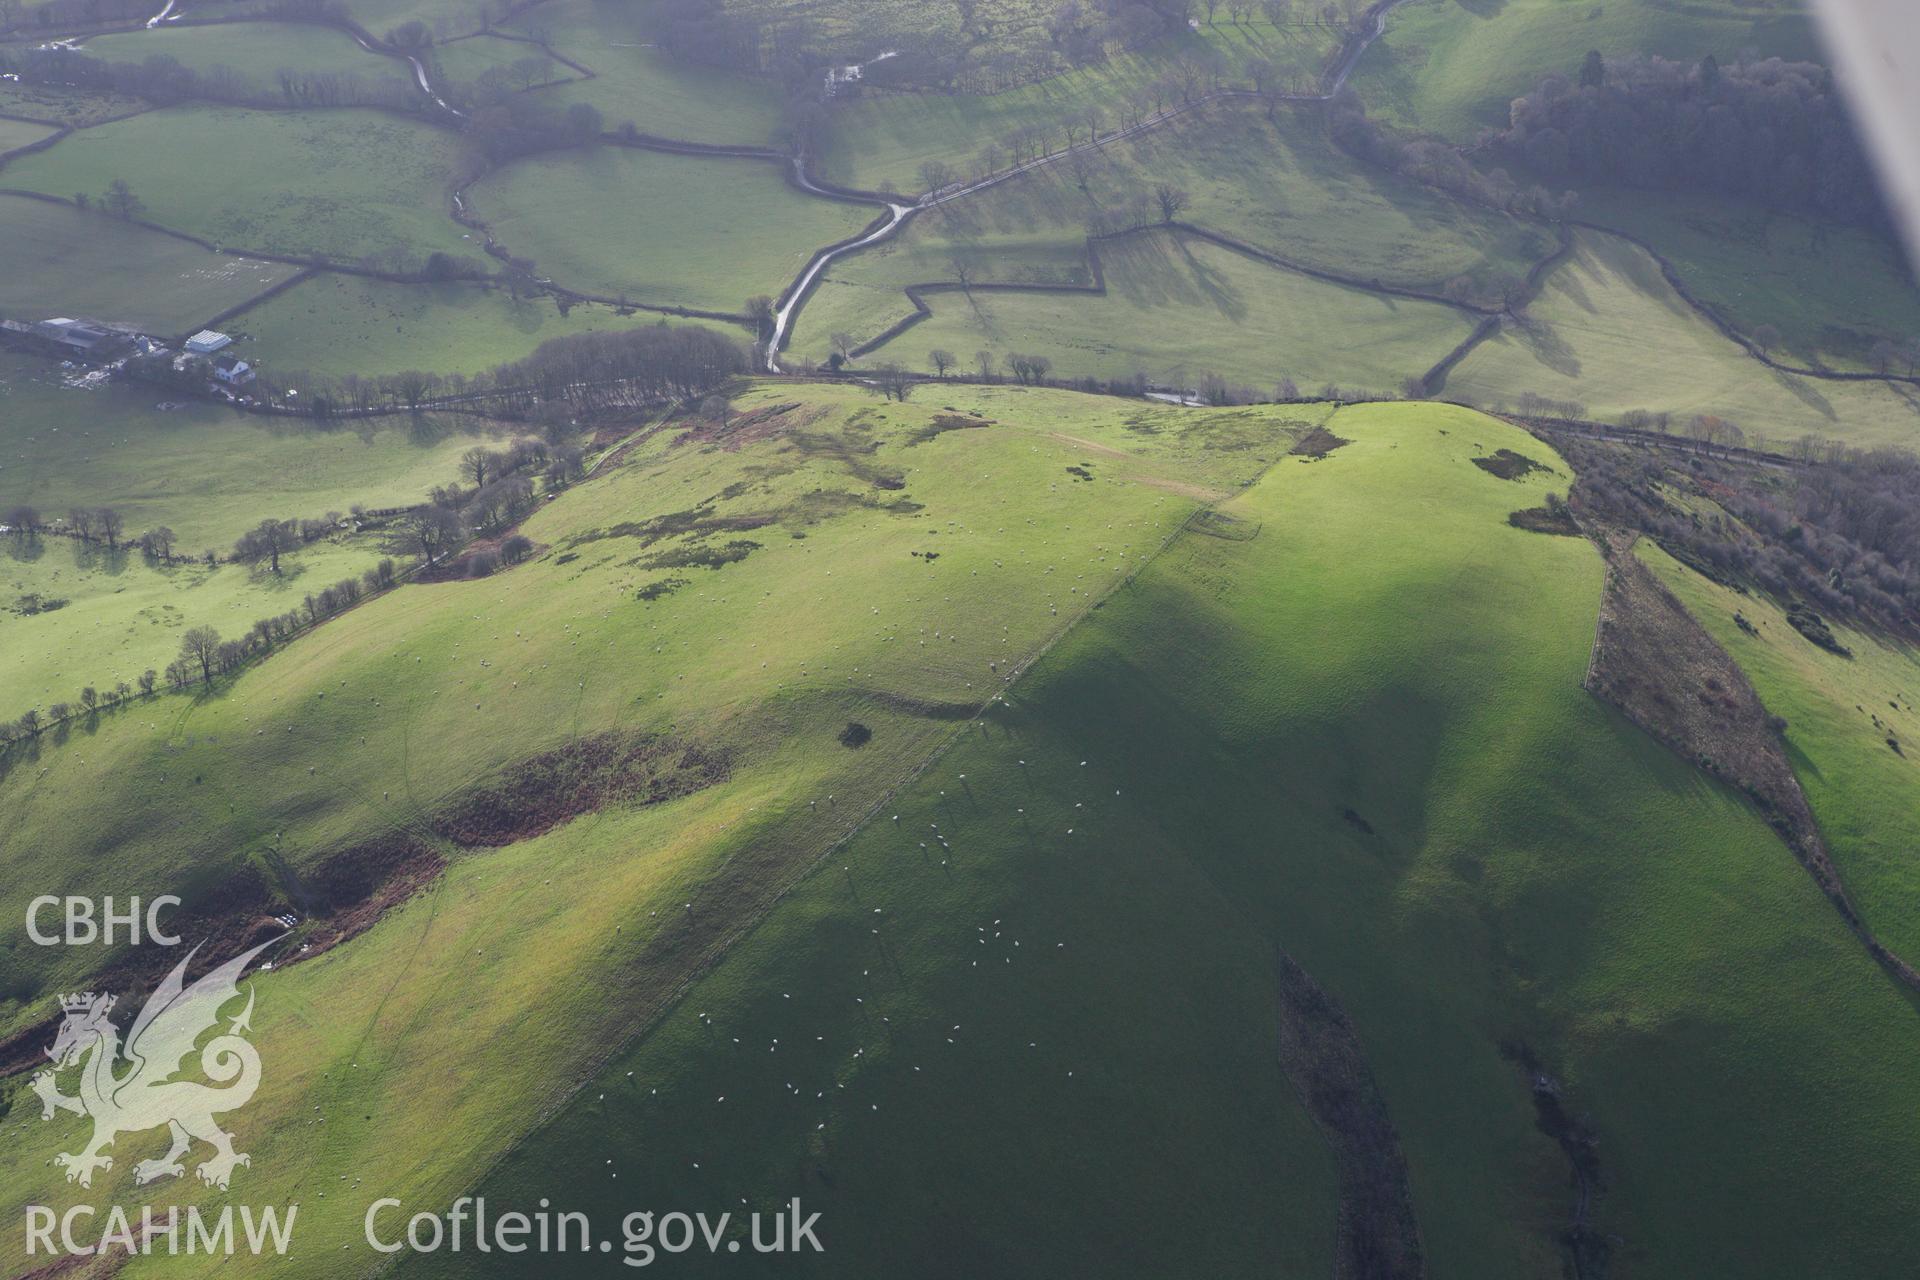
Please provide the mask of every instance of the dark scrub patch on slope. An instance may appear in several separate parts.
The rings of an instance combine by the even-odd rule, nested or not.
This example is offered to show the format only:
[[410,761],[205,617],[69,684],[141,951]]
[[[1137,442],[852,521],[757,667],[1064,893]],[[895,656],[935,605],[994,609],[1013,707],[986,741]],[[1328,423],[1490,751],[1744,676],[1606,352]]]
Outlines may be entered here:
[[953,411],[934,415],[929,424],[916,429],[907,436],[905,441],[906,447],[913,447],[930,441],[950,431],[982,428],[992,425],[991,420],[969,416]]
[[1514,527],[1538,533],[1553,535],[1580,536],[1581,530],[1566,503],[1556,495],[1550,494],[1542,507],[1517,510],[1509,514],[1508,523]]
[[694,444],[720,447],[731,452],[811,421],[819,416],[819,410],[804,411],[800,402],[787,402],[740,414],[729,414],[723,419],[697,418],[672,442],[676,447]]
[[1683,758],[1746,794],[1799,860],[1875,960],[1907,986],[1920,992],[1920,972],[1885,947],[1859,916],[1833,864],[1781,739],[1782,723],[1768,713],[1744,672],[1632,551],[1637,534],[1603,530],[1595,535],[1608,563],[1606,581],[1585,687]]
[[[302,874],[272,850],[235,861],[200,888],[187,888],[181,909],[167,918],[167,929],[199,944],[196,973],[290,930],[280,917],[297,916],[291,947],[264,955],[278,967],[313,958],[371,928],[383,915],[432,885],[446,868],[448,851],[439,841],[466,847],[497,847],[534,837],[584,813],[616,805],[647,805],[683,796],[726,780],[730,773],[730,755],[664,735],[611,732],[581,739],[522,761],[445,803],[424,833],[397,827],[325,855]],[[129,1006],[144,998],[180,959],[175,949],[139,946],[90,977],[92,988],[115,991]],[[55,1013],[0,1040],[0,1077],[42,1066],[60,1015]]]
[[644,602],[651,602],[662,598],[687,585],[689,580],[684,578],[669,576],[639,589],[635,592],[635,598]]
[[1351,441],[1337,435],[1322,425],[1315,425],[1300,436],[1288,451],[1290,455],[1312,460],[1323,458]]
[[496,847],[535,837],[580,815],[613,805],[650,805],[690,794],[725,780],[730,774],[730,755],[664,735],[611,732],[585,737],[521,761],[446,803],[432,819],[434,832],[460,846]]
[[641,521],[622,522],[603,529],[588,531],[569,538],[566,544],[570,548],[607,538],[628,537],[637,539],[644,548],[665,539],[685,535],[702,537],[715,533],[736,533],[752,531],[774,523],[777,518],[775,514],[717,515],[712,502],[679,511],[670,512]]
[[[371,927],[382,915],[434,881],[446,865],[437,848],[397,829],[326,856],[305,877],[298,874],[276,853],[268,852],[219,868],[219,876],[206,889],[186,888],[180,910],[166,917],[166,928],[197,949],[189,977],[203,973],[251,948],[297,930],[288,947],[268,951],[261,959],[280,967],[316,956]],[[89,978],[91,988],[119,993],[123,1006],[136,1007],[180,961],[184,948],[135,947]],[[46,1065],[43,1052],[60,1018],[57,1014],[0,1041],[0,1077]]]
[[1550,471],[1551,469],[1522,454],[1502,447],[1491,455],[1472,459],[1474,464],[1490,474],[1505,480],[1517,480],[1535,471]]
[[895,692],[862,687],[856,691],[859,695],[900,714],[935,720],[967,720],[980,712],[980,704],[926,699]]
[[307,881],[321,901],[308,909],[321,915],[307,942],[310,956],[349,940],[373,926],[386,913],[432,884],[446,867],[445,859],[438,848],[406,831],[396,829],[328,857]]
[[[179,890],[182,905],[161,918],[165,930],[200,949],[196,972],[210,968],[285,930],[273,917],[286,911],[285,901],[263,870],[250,859],[218,867],[218,875]],[[124,950],[86,980],[91,989],[115,992],[123,1007],[135,1007],[181,959],[185,947],[136,946]],[[0,1040],[0,1077],[48,1065],[44,1052],[63,1017],[48,992],[43,997],[51,1008],[47,1017]],[[21,992],[22,999],[42,994]]]
[[1594,1227],[1594,1206],[1604,1186],[1598,1150],[1598,1135],[1590,1125],[1567,1110],[1564,1086],[1546,1071],[1525,1043],[1502,1044],[1502,1054],[1517,1064],[1526,1074],[1535,1107],[1536,1128],[1556,1142],[1567,1160],[1574,1196],[1567,1230],[1561,1236],[1569,1280],[1603,1280],[1617,1241]]
[[1817,646],[1838,656],[1850,659],[1853,655],[1851,650],[1839,642],[1824,619],[1815,611],[1803,604],[1794,604],[1788,609],[1787,620],[1801,635]]
[[1334,1280],[1417,1280],[1426,1273],[1405,1158],[1395,1128],[1345,1011],[1289,956],[1277,948],[1279,1061],[1335,1155],[1339,1182],[1339,1205]]
[[638,558],[627,563],[646,569],[672,569],[696,567],[715,569],[743,560],[764,544],[747,539],[734,539],[718,547],[695,544],[669,550]]

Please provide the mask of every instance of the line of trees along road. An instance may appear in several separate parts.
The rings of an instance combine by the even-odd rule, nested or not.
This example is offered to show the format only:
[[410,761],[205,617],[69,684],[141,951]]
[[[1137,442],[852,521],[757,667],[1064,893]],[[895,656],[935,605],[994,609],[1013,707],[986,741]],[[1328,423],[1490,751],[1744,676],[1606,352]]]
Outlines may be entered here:
[[376,378],[326,377],[295,370],[261,371],[253,394],[265,405],[323,419],[383,407],[414,410],[453,400],[486,405],[503,413],[522,414],[535,411],[580,413],[669,399],[697,397],[750,368],[750,354],[742,343],[706,328],[660,324],[627,330],[572,335],[546,340],[528,356],[471,376],[411,370]]

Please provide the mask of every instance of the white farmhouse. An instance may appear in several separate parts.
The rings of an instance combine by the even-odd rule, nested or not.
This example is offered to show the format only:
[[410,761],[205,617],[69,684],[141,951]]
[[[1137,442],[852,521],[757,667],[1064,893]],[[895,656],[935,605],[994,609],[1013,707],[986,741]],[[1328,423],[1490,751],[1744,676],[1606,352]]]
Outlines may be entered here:
[[212,364],[214,379],[229,385],[242,385],[253,381],[256,375],[247,362],[232,354],[228,353],[215,358]]

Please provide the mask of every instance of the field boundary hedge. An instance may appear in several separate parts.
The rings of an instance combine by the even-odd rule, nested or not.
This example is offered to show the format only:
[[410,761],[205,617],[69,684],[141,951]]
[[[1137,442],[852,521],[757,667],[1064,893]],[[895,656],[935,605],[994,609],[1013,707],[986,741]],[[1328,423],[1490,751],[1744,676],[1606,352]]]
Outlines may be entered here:
[[1433,303],[1485,317],[1475,333],[1498,324],[1504,312],[1418,290],[1390,285],[1299,263],[1234,238],[1182,220],[1170,221],[1087,236],[1084,247],[1092,284],[1028,282],[979,282],[969,285],[950,280],[921,281],[901,286],[901,291],[915,307],[913,312],[850,351],[849,358],[860,358],[889,343],[933,314],[923,295],[934,292],[975,291],[1103,294],[1107,292],[1103,267],[1098,254],[1098,243],[1161,231],[1191,236],[1266,265],[1348,289]]

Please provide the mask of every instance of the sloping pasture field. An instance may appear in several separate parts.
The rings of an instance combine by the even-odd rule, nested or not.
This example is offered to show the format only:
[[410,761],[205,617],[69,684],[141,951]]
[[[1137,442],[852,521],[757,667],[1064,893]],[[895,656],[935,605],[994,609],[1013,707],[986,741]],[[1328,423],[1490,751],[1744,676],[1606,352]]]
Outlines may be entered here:
[[63,314],[134,326],[168,337],[192,332],[207,320],[290,277],[298,269],[289,265],[215,254],[200,246],[93,212],[19,196],[0,196],[0,233],[9,248],[8,270],[0,274],[0,314],[32,321]]
[[1671,412],[1678,431],[1693,414],[1715,414],[1735,421],[1749,435],[1780,446],[1806,433],[1860,445],[1920,443],[1920,392],[1896,384],[1807,378],[1767,368],[1713,326],[1668,285],[1654,260],[1632,243],[1603,233],[1582,231],[1574,255],[1549,274],[1540,297],[1528,306],[1529,325],[1511,325],[1472,351],[1446,380],[1446,395],[1484,404],[1511,403],[1527,391],[1582,405],[1586,416],[1611,420],[1632,408]]
[[[542,554],[496,578],[404,586],[322,626],[208,695],[164,697],[106,718],[77,750],[50,744],[0,781],[9,895],[112,882],[128,893],[171,885],[203,907],[216,887],[257,876],[284,907],[304,916],[338,858],[370,857],[368,841],[410,839],[449,864],[444,876],[354,942],[265,977],[256,1025],[273,1072],[250,1113],[250,1194],[300,1198],[303,1247],[288,1265],[323,1276],[376,1261],[362,1242],[360,1188],[437,1201],[455,1194],[581,1077],[595,1046],[616,1043],[903,778],[1196,510],[1324,415],[1312,408],[1191,414],[1049,392],[887,406],[859,389],[771,384],[740,397],[730,427],[698,419],[669,426],[525,523]],[[666,761],[703,760],[698,786],[618,804],[496,848],[446,822],[477,789],[518,786],[529,758],[592,748],[611,734],[673,744]],[[69,1135],[20,1105],[6,1116],[0,1180],[24,1201],[75,1194],[44,1161]],[[7,957],[8,1023],[30,1026],[51,996],[101,959],[40,953]]]
[[[734,1212],[731,1236],[796,1196],[816,1212],[833,1273],[886,1276],[933,1256],[957,1274],[1326,1274],[1336,1212],[1327,1145],[1276,1065],[1279,952],[1299,962],[1350,1016],[1404,1151],[1428,1274],[1526,1278],[1558,1273],[1576,1193],[1565,1153],[1536,1119],[1536,1071],[1593,1136],[1597,1176],[1586,1222],[1614,1264],[1648,1276],[1900,1274],[1920,1248],[1903,1215],[1915,1180],[1910,1061],[1920,1022],[1752,809],[1646,738],[1581,689],[1603,572],[1590,545],[1511,528],[1506,513],[1566,484],[1563,464],[1524,433],[1461,409],[1399,404],[1341,409],[1325,425],[1348,442],[1320,460],[1288,459],[1177,539],[869,820],[665,1017],[477,1189],[495,1206],[558,1202],[590,1212],[603,1238],[637,1205]],[[1519,482],[1491,477],[1471,461],[1505,447],[1548,468]],[[412,1275],[473,1274],[474,1258],[410,1258]],[[733,1255],[683,1259],[695,1274],[726,1274]],[[515,1258],[492,1255],[481,1274],[522,1275]]]
[[[303,370],[317,374],[374,376],[408,370],[474,374],[524,357],[546,340],[576,333],[610,331],[661,323],[659,313],[637,312],[622,317],[614,307],[588,303],[570,307],[564,316],[549,297],[514,299],[508,291],[464,283],[400,284],[331,272],[305,282],[241,314],[228,328],[245,332],[260,355],[279,370]],[[716,325],[739,338],[744,330],[723,323]]]
[[944,348],[970,363],[980,349],[1002,359],[1013,352],[1049,355],[1054,377],[1120,378],[1142,371],[1155,383],[1191,386],[1204,374],[1216,373],[1265,391],[1287,376],[1309,390],[1329,383],[1391,393],[1408,376],[1419,375],[1472,329],[1472,318],[1440,303],[1385,296],[1286,271],[1179,232],[1154,231],[1100,244],[1106,293],[949,290],[929,296],[932,316],[868,355],[868,362],[895,361],[914,369],[928,369],[928,350]]
[[1364,55],[1350,83],[1372,112],[1407,126],[1466,142],[1478,128],[1505,126],[1508,104],[1548,75],[1573,76],[1591,48],[1610,56],[1644,53],[1691,61],[1710,53],[1727,62],[1748,50],[1789,59],[1824,60],[1807,7],[1794,0],[1692,0],[1688,3],[1585,3],[1580,0],[1507,0],[1495,5],[1459,0],[1415,0],[1390,14],[1387,34]]
[[433,250],[472,256],[473,248],[447,213],[447,198],[462,165],[458,136],[414,119],[363,109],[293,112],[183,106],[152,111],[80,132],[45,151],[15,160],[5,171],[5,184],[70,199],[77,191],[98,195],[114,178],[126,181],[156,223],[236,248],[354,261],[382,255],[415,264]]
[[693,157],[611,147],[531,157],[491,173],[471,190],[474,208],[510,252],[535,260],[542,274],[583,293],[738,314],[751,295],[778,295],[819,246],[853,235],[876,216],[877,207],[808,196],[787,185],[777,165],[763,161]]

